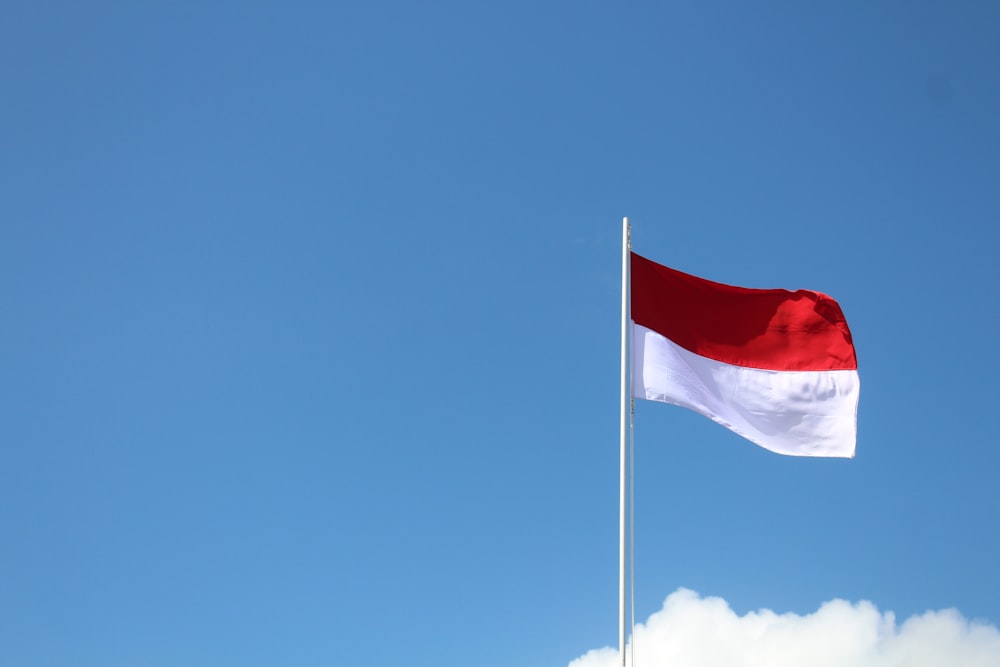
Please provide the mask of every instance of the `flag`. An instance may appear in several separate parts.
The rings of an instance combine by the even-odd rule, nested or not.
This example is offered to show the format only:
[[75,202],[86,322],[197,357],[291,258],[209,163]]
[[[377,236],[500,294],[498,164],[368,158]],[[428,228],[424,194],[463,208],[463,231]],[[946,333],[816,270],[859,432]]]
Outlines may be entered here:
[[860,388],[855,351],[847,322],[838,303],[826,294],[807,290],[753,289],[720,284],[669,268],[630,253],[632,326],[631,395],[636,398],[665,402],[688,408],[713,420],[749,440],[776,453],[801,456],[853,457],[856,443],[856,415]]

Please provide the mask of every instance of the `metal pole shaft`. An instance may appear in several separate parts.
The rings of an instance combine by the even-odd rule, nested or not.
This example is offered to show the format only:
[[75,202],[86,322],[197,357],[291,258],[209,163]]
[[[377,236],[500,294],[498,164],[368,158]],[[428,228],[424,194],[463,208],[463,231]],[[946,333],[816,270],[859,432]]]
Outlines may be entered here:
[[619,558],[620,562],[619,573],[619,653],[622,667],[626,664],[625,646],[626,642],[626,485],[627,479],[626,428],[627,420],[629,389],[627,385],[628,315],[630,229],[627,216],[623,220],[622,257],[622,307],[621,330],[621,389],[620,434],[620,527]]

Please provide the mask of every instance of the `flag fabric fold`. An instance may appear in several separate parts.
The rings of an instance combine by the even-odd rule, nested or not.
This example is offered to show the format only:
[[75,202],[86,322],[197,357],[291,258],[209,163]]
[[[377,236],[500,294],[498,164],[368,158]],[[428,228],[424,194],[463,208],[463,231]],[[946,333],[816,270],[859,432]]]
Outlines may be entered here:
[[632,397],[675,404],[702,414],[757,444],[776,453],[803,456],[854,457],[856,439],[856,417],[860,386],[855,351],[847,322],[837,302],[825,294],[808,290],[752,289],[721,284],[676,271],[631,252],[631,393]]

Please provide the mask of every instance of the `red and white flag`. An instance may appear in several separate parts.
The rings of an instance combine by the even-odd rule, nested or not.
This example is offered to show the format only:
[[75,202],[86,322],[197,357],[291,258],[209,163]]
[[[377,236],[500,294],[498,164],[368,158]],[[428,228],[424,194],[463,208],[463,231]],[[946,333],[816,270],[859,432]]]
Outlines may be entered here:
[[856,439],[856,417],[860,386],[855,352],[846,320],[837,302],[825,294],[807,290],[751,289],[720,284],[677,271],[631,253],[632,397],[675,404],[698,412],[761,446],[776,453],[801,456],[854,457]]

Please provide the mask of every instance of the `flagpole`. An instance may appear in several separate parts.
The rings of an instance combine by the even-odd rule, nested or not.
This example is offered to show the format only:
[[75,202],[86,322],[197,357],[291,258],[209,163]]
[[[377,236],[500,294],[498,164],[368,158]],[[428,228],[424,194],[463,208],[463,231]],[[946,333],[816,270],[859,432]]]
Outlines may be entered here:
[[619,515],[620,523],[619,538],[619,653],[622,667],[626,665],[626,484],[627,459],[626,430],[629,397],[627,368],[628,356],[628,312],[630,229],[628,218],[624,216],[622,238],[622,302],[621,335],[621,378],[620,433],[620,510]]

